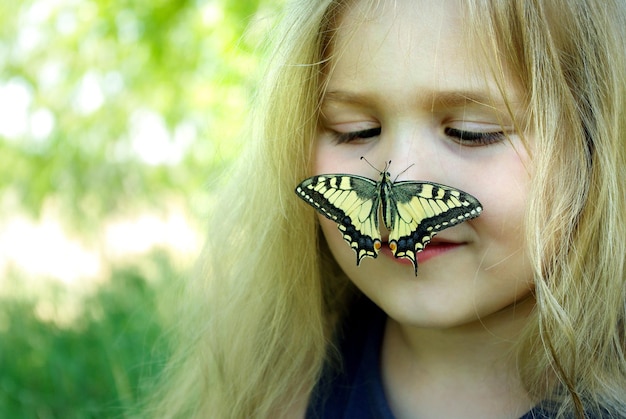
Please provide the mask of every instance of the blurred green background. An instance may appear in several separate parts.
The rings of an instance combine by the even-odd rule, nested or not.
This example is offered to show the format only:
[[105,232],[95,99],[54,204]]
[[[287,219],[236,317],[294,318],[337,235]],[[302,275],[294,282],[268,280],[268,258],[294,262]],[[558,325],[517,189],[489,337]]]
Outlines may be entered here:
[[159,372],[168,351],[166,328],[173,326],[167,294],[172,282],[184,280],[203,241],[204,210],[211,197],[211,182],[236,156],[242,142],[237,138],[257,76],[258,42],[271,23],[281,0],[119,0],[0,0],[0,418],[81,418],[132,417],[133,406],[149,386],[150,379]]

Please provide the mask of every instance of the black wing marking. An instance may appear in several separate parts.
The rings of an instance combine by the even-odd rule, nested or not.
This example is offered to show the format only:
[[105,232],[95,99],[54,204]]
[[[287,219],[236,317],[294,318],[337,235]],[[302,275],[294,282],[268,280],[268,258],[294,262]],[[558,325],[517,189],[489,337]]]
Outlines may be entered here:
[[416,254],[422,250],[438,232],[462,222],[479,216],[482,210],[482,206],[476,198],[467,193],[445,185],[427,182],[402,181],[392,185],[388,203],[392,208],[390,212],[392,218],[389,222],[390,226],[389,245],[395,256],[409,259],[413,264],[417,275],[417,265]]
[[340,174],[314,176],[303,181],[296,187],[296,192],[304,201],[308,203],[324,216],[338,223],[338,227],[342,234],[345,241],[355,250],[357,258],[357,266],[365,256],[376,258],[381,246],[381,237],[378,224],[378,211],[380,200],[376,181],[360,176]]
[[378,225],[379,209],[382,203],[384,223],[390,231],[388,242],[395,258],[407,258],[413,263],[416,276],[418,268],[416,254],[422,250],[438,232],[462,222],[479,216],[482,211],[482,206],[476,198],[465,192],[445,185],[429,182],[405,181],[395,183],[390,181],[388,173],[382,172],[379,182],[360,176],[344,174],[330,174],[314,176],[303,181],[296,187],[296,194],[327,218],[337,222],[344,239],[356,252],[358,265],[365,256],[376,258],[381,246],[381,236]]

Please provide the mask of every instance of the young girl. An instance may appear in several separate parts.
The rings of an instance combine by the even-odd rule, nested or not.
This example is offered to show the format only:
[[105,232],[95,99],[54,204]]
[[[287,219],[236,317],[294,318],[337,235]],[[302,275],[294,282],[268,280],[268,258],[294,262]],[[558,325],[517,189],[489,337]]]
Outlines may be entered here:
[[[160,417],[271,418],[411,418],[626,417],[625,290],[626,218],[626,4],[621,0],[500,1],[496,0],[297,0],[288,6],[278,29],[265,86],[260,90],[244,156],[221,195],[198,274],[182,299],[180,348],[169,368],[160,402],[149,414]],[[363,258],[357,267],[355,254],[333,222],[314,211],[292,191],[302,180],[313,175],[344,173],[378,180],[388,161],[391,179],[436,182],[466,191],[482,202],[482,215],[442,231],[417,257],[418,275],[409,260],[394,258],[387,242],[390,233],[381,225],[381,248],[377,258]]]

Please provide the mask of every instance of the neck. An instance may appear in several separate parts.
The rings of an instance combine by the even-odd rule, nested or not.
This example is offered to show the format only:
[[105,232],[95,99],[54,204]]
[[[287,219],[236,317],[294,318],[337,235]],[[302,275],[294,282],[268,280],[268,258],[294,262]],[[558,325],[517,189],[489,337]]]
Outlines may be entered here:
[[423,417],[475,417],[484,418],[519,417],[532,407],[528,397],[517,374],[515,355],[513,350],[520,332],[534,304],[531,298],[478,321],[454,328],[442,329],[417,328],[401,324],[392,319],[388,320],[383,345],[382,361],[383,377],[391,405],[398,418]]

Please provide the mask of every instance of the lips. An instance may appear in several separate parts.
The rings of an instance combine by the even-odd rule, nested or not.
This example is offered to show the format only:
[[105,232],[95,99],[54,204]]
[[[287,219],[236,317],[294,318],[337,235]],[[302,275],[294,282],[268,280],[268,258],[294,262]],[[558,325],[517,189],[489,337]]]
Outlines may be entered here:
[[[434,238],[422,251],[417,253],[417,260],[418,264],[424,263],[428,260],[441,255],[462,246],[465,243],[449,241],[442,239]],[[381,249],[381,253],[399,263],[402,264],[412,265],[411,261],[406,258],[396,258],[389,247],[387,239],[385,239],[382,244]]]
[[462,243],[448,242],[435,242],[433,241],[426,246],[423,251],[417,254],[417,259],[418,263],[422,263],[430,259],[462,246]]

